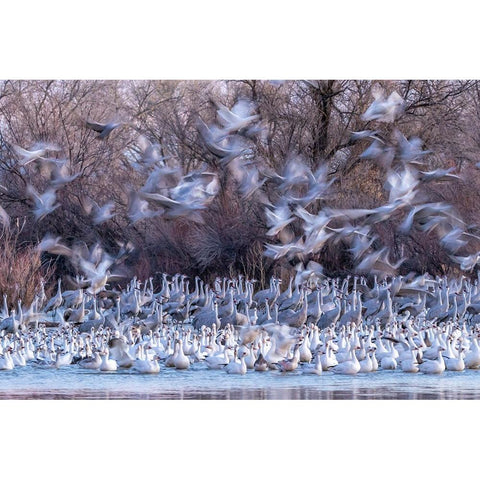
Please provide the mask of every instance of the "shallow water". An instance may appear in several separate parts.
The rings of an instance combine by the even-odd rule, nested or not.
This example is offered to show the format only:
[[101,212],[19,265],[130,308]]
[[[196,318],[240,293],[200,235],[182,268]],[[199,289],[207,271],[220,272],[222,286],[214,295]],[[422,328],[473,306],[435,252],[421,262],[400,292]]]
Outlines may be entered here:
[[298,371],[286,373],[275,371],[262,372],[248,371],[246,375],[228,375],[225,371],[209,370],[204,364],[195,364],[188,370],[182,371],[162,366],[160,373],[155,375],[142,375],[129,370],[119,370],[115,372],[102,372],[86,370],[74,365],[60,368],[18,367],[10,371],[0,371],[0,399],[284,399],[445,399],[480,399],[480,370],[467,370],[463,372],[445,372],[440,375],[408,374],[401,371],[381,371],[353,376],[344,376],[326,372],[319,376],[302,374]]

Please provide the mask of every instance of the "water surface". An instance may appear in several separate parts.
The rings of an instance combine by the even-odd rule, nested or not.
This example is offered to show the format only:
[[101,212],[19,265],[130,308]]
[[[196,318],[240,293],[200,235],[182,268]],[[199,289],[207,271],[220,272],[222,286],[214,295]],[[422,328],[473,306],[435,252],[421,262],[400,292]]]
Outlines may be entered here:
[[353,376],[344,376],[325,371],[322,375],[306,375],[298,371],[286,373],[275,371],[262,372],[248,371],[246,375],[229,375],[221,370],[209,370],[204,364],[195,364],[188,371],[162,367],[160,373],[155,375],[142,375],[129,370],[119,370],[115,372],[101,372],[82,369],[75,365],[60,368],[18,367],[10,371],[0,371],[0,399],[287,399],[291,400],[346,399],[480,399],[480,370],[467,370],[463,372],[445,372],[440,375],[408,374],[401,371],[381,371]]

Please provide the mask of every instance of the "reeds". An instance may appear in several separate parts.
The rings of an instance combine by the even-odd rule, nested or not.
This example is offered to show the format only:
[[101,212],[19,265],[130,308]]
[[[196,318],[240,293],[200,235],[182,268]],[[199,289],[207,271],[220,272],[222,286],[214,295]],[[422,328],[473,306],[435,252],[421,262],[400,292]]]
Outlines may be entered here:
[[41,255],[32,245],[24,244],[19,242],[22,226],[9,228],[3,227],[0,233],[0,296],[6,295],[9,308],[16,306],[19,299],[26,308],[32,304],[36,294],[40,293],[41,283],[43,282],[47,283],[54,271],[53,266],[48,262],[42,262]]

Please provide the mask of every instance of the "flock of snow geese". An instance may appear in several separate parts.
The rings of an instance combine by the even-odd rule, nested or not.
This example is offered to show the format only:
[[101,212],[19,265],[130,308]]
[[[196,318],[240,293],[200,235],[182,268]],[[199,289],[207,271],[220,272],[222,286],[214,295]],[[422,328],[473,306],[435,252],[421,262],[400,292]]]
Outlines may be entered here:
[[[71,365],[100,372],[127,369],[140,373],[159,373],[163,368],[188,369],[193,363],[202,362],[210,369],[222,369],[230,375],[275,370],[319,375],[326,371],[347,375],[385,370],[400,370],[411,373],[439,374],[446,370],[460,371],[480,368],[480,284],[464,276],[456,279],[418,275],[399,276],[396,271],[404,259],[392,264],[388,247],[375,249],[374,225],[402,211],[407,213],[398,228],[405,234],[413,228],[438,234],[439,241],[462,270],[472,270],[480,261],[480,254],[459,255],[469,239],[476,238],[448,203],[423,203],[419,188],[427,182],[459,180],[451,169],[424,170],[422,142],[396,133],[397,145],[390,147],[377,131],[353,132],[352,141],[370,139],[372,143],[359,158],[375,158],[386,167],[388,203],[373,209],[342,209],[324,208],[315,214],[306,209],[316,201],[324,198],[336,178],[329,179],[326,167],[313,172],[298,158],[288,160],[282,173],[259,171],[248,157],[247,139],[262,132],[251,103],[239,100],[231,110],[220,105],[217,115],[220,126],[199,123],[199,130],[209,150],[235,178],[244,199],[256,195],[265,206],[267,235],[282,242],[266,244],[265,255],[275,258],[304,258],[317,252],[329,241],[350,242],[350,251],[356,261],[355,275],[342,280],[325,277],[321,266],[313,262],[297,264],[297,274],[284,285],[281,280],[272,276],[269,289],[255,291],[255,281],[243,277],[217,279],[212,286],[180,274],[163,276],[162,285],[156,289],[151,278],[142,283],[134,277],[125,289],[106,288],[115,276],[112,270],[133,247],[125,244],[114,258],[99,245],[64,245],[59,237],[45,235],[37,250],[67,257],[80,273],[74,290],[63,290],[60,278],[56,295],[47,299],[43,285],[31,305],[9,310],[6,296],[0,315],[0,370],[9,370],[26,366],[61,368]],[[210,204],[220,188],[217,173],[200,170],[182,176],[180,169],[167,166],[157,147],[141,137],[139,157],[131,161],[137,171],[149,172],[143,187],[129,192],[128,216],[132,224],[159,215],[172,219],[183,217],[202,223],[202,211]],[[37,222],[59,207],[55,192],[75,179],[63,161],[46,158],[48,151],[56,147],[44,146],[36,150],[15,149],[22,168],[33,164],[50,177],[48,188],[41,194],[29,183],[27,190]],[[403,101],[395,92],[387,98],[379,94],[363,116],[366,121],[392,122],[402,109]],[[113,217],[114,203],[100,206],[86,197],[81,205],[97,226]],[[104,141],[122,123],[85,122]],[[303,224],[303,234],[295,239],[285,234],[293,220]],[[272,204],[261,187],[267,182],[274,182],[278,199]],[[0,208],[0,219],[7,228],[10,220],[6,212]]]
[[184,275],[164,276],[161,289],[155,293],[151,278],[143,284],[134,278],[124,291],[104,290],[97,295],[83,288],[63,292],[59,280],[56,295],[48,298],[39,294],[30,308],[25,311],[19,301],[18,309],[8,312],[6,303],[0,315],[0,370],[10,370],[28,365],[41,368],[59,368],[70,366],[102,372],[128,368],[131,372],[156,374],[166,368],[189,369],[192,364],[202,362],[209,369],[222,369],[229,374],[246,374],[249,370],[259,372],[273,370],[321,375],[325,371],[346,375],[384,370],[400,370],[411,373],[440,374],[446,370],[458,371],[480,368],[480,283],[463,277],[458,280],[421,276],[406,278],[400,276],[367,285],[366,278],[357,276],[341,280],[319,276],[312,271],[307,280],[291,279],[283,290],[281,279],[272,278],[270,288],[255,292],[253,281],[241,277],[234,279],[217,279],[212,287],[195,278],[194,286]]

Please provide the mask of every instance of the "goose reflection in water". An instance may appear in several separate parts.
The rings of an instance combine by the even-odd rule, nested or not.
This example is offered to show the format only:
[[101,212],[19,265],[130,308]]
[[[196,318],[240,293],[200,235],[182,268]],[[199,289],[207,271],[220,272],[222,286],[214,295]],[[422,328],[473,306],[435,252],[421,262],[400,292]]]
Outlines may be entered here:
[[397,391],[393,390],[362,388],[350,390],[322,390],[291,387],[282,389],[270,388],[247,389],[211,390],[199,391],[186,389],[151,393],[131,391],[80,390],[34,391],[25,390],[21,391],[0,392],[0,399],[11,399],[15,400],[32,399],[64,400],[71,399],[125,400],[275,400],[368,400],[375,399],[388,400],[392,399],[399,400],[461,400],[480,399],[480,391],[458,392],[450,390],[414,391]]

